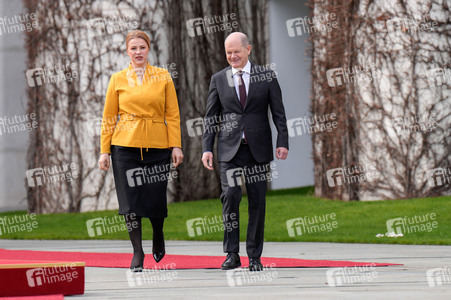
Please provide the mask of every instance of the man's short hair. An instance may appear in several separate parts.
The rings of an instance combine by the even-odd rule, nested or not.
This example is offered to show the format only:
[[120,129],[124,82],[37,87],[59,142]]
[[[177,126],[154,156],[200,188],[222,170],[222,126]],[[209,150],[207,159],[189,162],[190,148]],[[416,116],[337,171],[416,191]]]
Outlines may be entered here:
[[[240,39],[243,47],[245,48],[246,47],[249,45],[249,40],[247,35],[241,32],[238,33],[241,33]],[[229,34],[224,41],[224,43],[231,34],[236,33],[234,32],[233,32]]]
[[241,36],[241,40],[243,47],[247,47],[249,44],[249,40],[246,34],[244,34]]

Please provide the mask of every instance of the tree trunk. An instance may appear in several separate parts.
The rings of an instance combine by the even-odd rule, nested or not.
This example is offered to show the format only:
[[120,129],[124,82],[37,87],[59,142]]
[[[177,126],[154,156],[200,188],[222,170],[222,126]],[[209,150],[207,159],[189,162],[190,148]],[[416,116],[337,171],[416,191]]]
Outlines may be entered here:
[[318,28],[326,22],[324,16],[335,12],[338,26],[330,31],[317,29],[312,35],[312,113],[318,116],[334,112],[338,117],[339,128],[331,132],[318,132],[312,136],[315,170],[315,190],[317,196],[345,200],[369,200],[434,196],[451,194],[451,100],[450,96],[451,75],[449,67],[451,49],[449,35],[449,8],[447,2],[430,0],[418,7],[410,1],[322,1],[310,1],[314,23]]
[[[185,157],[184,162],[179,171],[179,179],[175,182],[175,186],[172,190],[174,201],[184,201],[218,197],[220,193],[220,181],[217,164],[214,172],[206,170],[201,162],[202,135],[200,131],[193,132],[192,120],[204,117],[209,86],[210,76],[228,66],[225,55],[224,40],[232,31],[241,31],[247,34],[253,47],[250,58],[254,63],[265,64],[267,54],[266,23],[267,5],[265,0],[239,1],[235,0],[207,1],[198,1],[194,0],[184,1],[170,0],[165,3],[165,17],[167,28],[167,38],[169,45],[169,62],[176,63],[180,76],[174,80],[180,105],[182,129],[182,144]],[[206,25],[199,32],[189,31],[191,19],[202,18]],[[216,21],[220,18],[230,25],[230,30],[211,32],[206,27],[212,27],[221,23]]]

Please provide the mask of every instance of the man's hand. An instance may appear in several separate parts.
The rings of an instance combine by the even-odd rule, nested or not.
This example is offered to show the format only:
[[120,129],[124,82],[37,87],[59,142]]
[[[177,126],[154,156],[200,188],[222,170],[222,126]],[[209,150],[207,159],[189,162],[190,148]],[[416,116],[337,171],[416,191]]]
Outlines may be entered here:
[[287,157],[288,153],[288,149],[284,147],[278,147],[276,150],[276,158],[278,159],[285,160]]
[[183,162],[183,156],[184,158],[181,148],[177,147],[174,147],[172,151],[172,158],[174,166],[175,168]]
[[209,170],[213,170],[213,153],[211,152],[204,152],[202,156],[202,161],[205,168]]

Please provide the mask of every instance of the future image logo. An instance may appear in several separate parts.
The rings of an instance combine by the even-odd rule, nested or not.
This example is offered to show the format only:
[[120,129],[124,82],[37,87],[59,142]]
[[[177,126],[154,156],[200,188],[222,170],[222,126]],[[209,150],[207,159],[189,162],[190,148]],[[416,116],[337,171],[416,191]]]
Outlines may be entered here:
[[234,228],[238,228],[238,224],[237,217],[235,213],[227,214],[221,216],[216,216],[210,217],[206,216],[202,218],[201,217],[190,219],[186,221],[186,225],[189,237],[193,237],[200,236],[204,234],[209,234],[223,231],[231,232]]
[[341,86],[349,84],[356,84],[360,82],[370,82],[375,79],[381,77],[381,71],[375,67],[375,63],[370,65],[357,65],[352,67],[336,68],[330,69],[326,71],[327,80],[329,87],[334,87]]
[[108,16],[95,18],[88,20],[84,22],[86,26],[88,34],[88,38],[92,39],[92,38],[105,36],[106,34],[110,35],[116,33],[124,32],[136,29],[138,26],[138,20],[135,16],[131,15],[124,16]]
[[375,264],[370,264],[368,265],[351,267],[335,268],[330,269],[326,273],[327,278],[327,282],[330,287],[335,287],[354,284],[356,283],[369,282],[376,278],[377,278],[377,273],[375,270]]
[[17,33],[30,32],[39,27],[36,13],[27,13],[22,15],[16,15],[11,17],[5,16],[0,18],[0,35],[14,34]]
[[63,65],[47,66],[30,69],[26,71],[26,76],[29,87],[38,87],[48,83],[57,83],[63,81],[71,82],[78,77],[77,64],[73,63],[71,64]]
[[451,168],[447,167],[439,167],[437,168],[431,169],[426,171],[428,185],[431,187],[438,187],[451,184]]
[[196,37],[201,36],[205,34],[227,31],[231,32],[234,29],[238,28],[238,25],[236,13],[231,13],[229,14],[200,17],[187,20],[186,25],[187,30],[190,37]]
[[6,116],[0,119],[0,135],[12,134],[16,133],[25,132],[30,132],[38,128],[38,124],[37,117],[36,113],[29,113],[31,114],[22,115]]
[[313,32],[329,32],[333,29],[338,28],[338,23],[336,20],[336,13],[328,14],[319,14],[311,18],[306,17],[302,17],[290,19],[286,21],[287,32],[290,37],[302,36],[304,34],[310,34]]
[[64,164],[60,166],[47,166],[39,168],[31,169],[27,170],[26,173],[27,180],[29,187],[37,187],[49,183],[53,183],[65,181],[70,182],[74,179],[79,178],[78,169],[75,163],[71,163],[69,164]]
[[4,234],[14,234],[20,232],[30,232],[38,227],[38,222],[36,218],[36,214],[32,213],[30,214],[20,215],[8,216],[0,217],[0,236]]
[[200,117],[197,118],[186,120],[186,123],[188,134],[190,137],[201,136],[203,135],[204,129],[204,119]]
[[174,165],[172,163],[168,164],[160,165],[155,165],[151,167],[145,166],[144,168],[140,167],[132,169],[127,170],[126,173],[127,180],[129,187],[133,187],[140,186],[147,184],[152,184],[165,181],[171,182],[174,178],[177,178],[178,174]]
[[234,187],[241,186],[244,184],[252,184],[265,181],[270,183],[274,178],[278,178],[278,173],[276,169],[276,163],[272,162],[267,164],[258,165],[233,168],[226,171],[227,180],[229,187]]
[[379,173],[374,162],[369,164],[362,164],[350,166],[345,166],[341,168],[336,168],[327,170],[326,173],[327,180],[329,187],[341,186],[346,184],[350,184],[359,182],[370,181],[379,177]]
[[[93,237],[100,236],[104,234],[109,234],[124,231],[130,232],[133,228],[137,228],[138,224],[137,218],[135,213],[131,213],[123,216],[117,215],[110,217],[100,217],[87,220],[86,223],[87,230],[89,237]],[[127,222],[124,222],[124,218],[125,218]]]
[[335,113],[318,116],[316,115],[297,118],[287,120],[288,133],[290,137],[301,136],[304,134],[311,134],[321,132],[330,132],[334,129],[338,128],[338,122]]
[[129,287],[134,287],[141,286],[145,284],[149,284],[167,281],[171,281],[175,280],[178,276],[178,272],[176,270],[176,266],[177,265],[174,263],[159,266],[155,266],[149,269],[143,269],[142,272],[134,272],[130,270],[130,269],[126,271],[126,275],[127,281]]
[[422,215],[416,215],[412,217],[407,217],[407,216],[390,219],[386,221],[387,233],[393,233],[400,235],[411,234],[419,232],[430,232],[438,227],[437,217],[436,213],[430,213]]
[[444,266],[446,267],[435,268],[427,270],[426,274],[428,282],[429,287],[434,287],[441,286],[444,284],[450,284],[451,282],[451,270],[448,266]]
[[417,33],[422,31],[425,32],[431,32],[435,30],[438,26],[438,21],[432,20],[429,14],[424,14],[422,15],[418,15],[414,18],[408,17],[395,17],[387,19],[381,19],[380,21],[382,26],[376,23],[376,28],[381,31],[386,31],[392,33],[398,32],[405,33]]
[[449,67],[445,66],[444,68],[438,68],[430,69],[428,72],[428,78],[429,86],[432,87],[443,86],[441,85],[451,84],[451,70]]
[[54,285],[58,284],[60,285],[65,282],[72,282],[73,280],[78,278],[78,273],[76,270],[75,263],[65,265],[41,268],[30,269],[26,271],[27,282],[29,287],[37,287],[45,285]]
[[405,117],[394,118],[394,125],[400,132],[405,133],[426,132],[430,132],[438,127],[437,119],[437,115],[435,113],[431,113],[431,114],[419,116],[417,115],[413,115]]
[[336,213],[331,213],[318,216],[316,215],[309,217],[308,216],[297,218],[287,220],[286,223],[288,234],[291,237],[300,236],[304,234],[312,234],[326,231],[330,232],[338,227],[338,223],[336,219]]
[[278,277],[278,272],[273,269],[277,266],[273,263],[263,266],[263,270],[259,272],[252,272],[247,269],[242,268],[227,270],[226,274],[229,287],[233,287],[244,286],[250,285],[267,281],[268,282],[272,281]]
[[240,167],[236,168],[230,169],[226,171],[226,175],[228,184],[230,187],[240,186],[244,183],[243,182],[242,176],[244,172],[244,169]]

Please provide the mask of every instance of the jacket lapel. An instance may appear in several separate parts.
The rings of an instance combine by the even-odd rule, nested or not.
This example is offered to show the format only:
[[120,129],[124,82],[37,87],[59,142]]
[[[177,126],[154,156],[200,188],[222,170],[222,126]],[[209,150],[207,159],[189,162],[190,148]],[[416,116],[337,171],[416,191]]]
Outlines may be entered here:
[[251,68],[249,81],[249,85],[247,97],[245,108],[249,105],[248,104],[252,98],[252,96],[256,87],[256,85],[258,82],[258,80],[252,80],[252,76],[257,76],[257,74],[255,74],[254,64],[251,62]]

